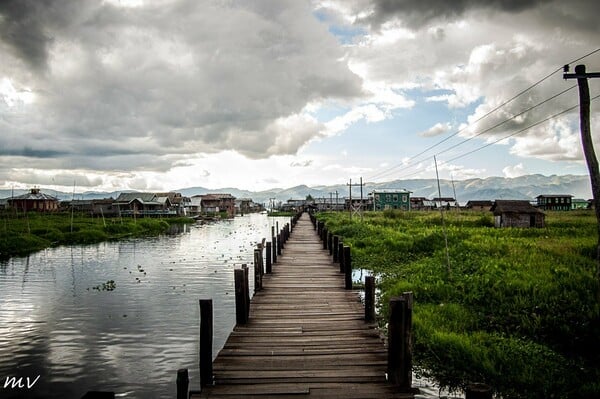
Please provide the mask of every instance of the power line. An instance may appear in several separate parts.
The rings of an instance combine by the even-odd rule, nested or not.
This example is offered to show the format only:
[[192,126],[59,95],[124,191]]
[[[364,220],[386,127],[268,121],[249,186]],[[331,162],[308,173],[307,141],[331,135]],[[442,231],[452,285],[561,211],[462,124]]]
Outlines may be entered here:
[[[466,139],[443,150],[436,153],[435,155],[440,155],[449,151],[459,146],[464,144],[469,141],[502,125],[519,117],[528,112],[543,105],[577,87],[577,84],[570,87],[528,108],[515,115],[500,122]],[[430,157],[425,157],[410,163],[402,165],[406,168],[409,168],[418,164],[424,161]],[[388,173],[386,173],[381,176],[384,176]]]
[[[561,115],[569,112],[579,107],[579,104],[571,107],[535,123],[529,126],[518,131],[505,136],[493,142],[486,144],[475,149],[455,157],[445,161],[443,163],[451,162],[469,155],[482,149],[486,148],[490,146],[498,143],[506,139],[517,135],[523,132],[557,117]],[[592,101],[600,97],[600,93],[594,97],[590,100]]]
[[[542,124],[548,121],[573,110],[580,105],[575,105],[571,107],[532,124],[527,127],[520,130],[504,136],[503,137],[492,142],[486,144],[457,156],[447,160],[438,163],[438,165],[443,165],[456,160],[467,156],[498,143],[509,138],[517,135],[525,131]],[[418,171],[408,174],[401,176],[404,178],[412,176],[418,174],[422,172],[422,170],[418,170]],[[600,97],[600,94],[590,99],[593,101]]]
[[[384,176],[398,167],[406,166],[407,163],[420,156],[433,149],[459,134],[469,127],[485,118],[513,101],[517,98],[536,87],[543,82],[558,72],[562,70],[561,66],[528,87],[501,104],[466,126],[438,142],[426,148],[426,149],[411,157],[406,161],[399,163],[379,172],[378,172],[368,177],[371,179],[375,179]],[[600,51],[600,47],[576,59],[569,62],[568,64],[574,63],[592,55]]]

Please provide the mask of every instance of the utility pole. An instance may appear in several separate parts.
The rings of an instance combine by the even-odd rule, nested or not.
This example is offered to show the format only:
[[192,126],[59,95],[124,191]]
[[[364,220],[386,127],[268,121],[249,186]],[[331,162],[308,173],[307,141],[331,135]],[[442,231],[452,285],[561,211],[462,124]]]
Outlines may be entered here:
[[[580,121],[581,137],[583,149],[590,176],[594,206],[597,222],[598,241],[597,250],[597,260],[596,277],[598,282],[600,282],[600,184],[600,168],[595,153],[592,140],[590,124],[590,98],[588,82],[588,78],[600,78],[600,72],[586,73],[586,66],[582,64],[575,67],[575,74],[569,74],[569,65],[565,65],[563,79],[577,79],[579,89],[580,105]],[[597,299],[600,303],[600,289],[597,292]]]
[[349,185],[347,182],[347,184],[349,187],[349,209],[350,219],[352,219],[352,179],[350,179],[349,181]]

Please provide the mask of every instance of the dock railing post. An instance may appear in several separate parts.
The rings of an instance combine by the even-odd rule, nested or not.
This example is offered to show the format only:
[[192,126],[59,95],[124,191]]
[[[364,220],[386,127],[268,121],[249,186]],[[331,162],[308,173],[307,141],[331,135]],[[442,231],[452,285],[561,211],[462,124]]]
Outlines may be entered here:
[[188,373],[188,369],[179,369],[177,372],[177,377],[176,381],[177,389],[177,399],[188,399],[189,379]]
[[277,255],[281,255],[282,253],[283,245],[281,235],[281,233],[278,233],[277,236]]
[[325,251],[327,248],[327,242],[328,230],[325,226],[322,231],[321,239],[322,241],[322,247]]
[[348,291],[352,289],[352,270],[351,255],[351,251],[349,246],[344,246],[344,263],[345,283],[345,287]]
[[388,327],[388,378],[390,382],[398,387],[400,391],[405,392],[411,391],[412,385],[412,308],[413,296],[412,292],[405,292],[402,296],[390,298],[390,311]]
[[335,235],[333,237],[333,245],[332,243],[333,249],[333,263],[339,262],[338,261],[338,250],[339,240],[339,236]]
[[200,384],[201,388],[205,386],[212,385],[213,381],[212,355],[213,333],[213,303],[212,299],[199,299],[200,309],[200,334],[199,357],[200,379]]
[[255,293],[261,290],[262,290],[262,266],[263,268],[261,257],[261,250],[259,249],[255,249],[254,252],[254,272],[255,282],[254,291]]
[[333,235],[329,230],[327,238],[327,246],[329,250],[329,255],[331,256],[333,253]]
[[338,244],[338,257],[340,268],[339,268],[341,273],[344,272],[344,252],[343,250],[344,246],[342,241],[341,240]]
[[248,319],[247,308],[246,300],[247,300],[246,294],[247,290],[247,269],[235,269],[234,272],[235,294],[236,320],[236,325],[242,325],[246,324]]
[[366,276],[365,279],[365,322],[371,322],[375,320],[375,276]]
[[272,271],[272,253],[271,242],[267,242],[266,245],[265,256],[266,254],[266,273],[271,275]]

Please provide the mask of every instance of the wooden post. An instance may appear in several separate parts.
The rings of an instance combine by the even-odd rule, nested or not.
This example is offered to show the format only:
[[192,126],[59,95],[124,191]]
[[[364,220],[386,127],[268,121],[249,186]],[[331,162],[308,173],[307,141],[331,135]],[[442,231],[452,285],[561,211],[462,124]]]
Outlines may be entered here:
[[330,232],[328,232],[327,241],[327,246],[329,250],[329,255],[331,256],[333,253],[333,234]]
[[281,241],[281,233],[277,234],[277,255],[281,255],[282,253],[283,245]]
[[405,293],[400,297],[394,297],[390,299],[390,311],[388,327],[388,378],[391,383],[398,386],[399,389],[404,392],[410,392],[412,385],[412,292]]
[[325,227],[323,230],[321,238],[322,240],[322,247],[325,251],[327,248],[327,243],[328,229]]
[[234,272],[235,294],[236,321],[236,325],[243,325],[247,323],[248,318],[246,301],[247,299],[246,295],[247,289],[246,285],[247,281],[246,277],[247,273],[245,269],[235,269]]
[[278,246],[277,240],[275,235],[273,235],[272,238],[272,257],[273,263],[275,263],[277,262],[277,258]]
[[266,273],[271,275],[272,271],[272,253],[271,242],[267,242],[266,245],[265,256],[266,254]]
[[338,244],[338,257],[340,268],[340,272],[344,272],[344,254],[343,249],[344,247],[343,242],[340,241]]
[[213,381],[212,356],[213,332],[213,304],[212,299],[199,299],[200,309],[200,334],[199,357],[200,379],[200,387],[212,385]]
[[365,322],[371,322],[375,320],[375,276],[366,276],[365,281]]
[[260,257],[260,250],[255,248],[254,253],[254,274],[255,282],[254,291],[255,293],[261,290],[262,290],[262,273],[261,271],[262,267],[262,263]]
[[352,289],[352,267],[351,262],[350,247],[348,246],[344,246],[344,263],[345,283],[345,287],[348,291]]
[[177,399],[188,399],[189,380],[188,373],[188,369],[179,369],[177,372],[177,377],[176,381],[177,387]]
[[486,384],[478,383],[472,383],[467,386],[465,393],[465,399],[492,399],[492,390],[490,386]]
[[339,240],[339,236],[335,235],[333,237],[332,251],[333,249],[333,263],[336,263],[338,260],[338,250]]
[[245,297],[246,311],[246,321],[248,320],[249,316],[250,299],[249,280],[249,269],[247,265],[248,264],[242,264],[242,269],[244,272],[244,284],[243,282],[244,288]]

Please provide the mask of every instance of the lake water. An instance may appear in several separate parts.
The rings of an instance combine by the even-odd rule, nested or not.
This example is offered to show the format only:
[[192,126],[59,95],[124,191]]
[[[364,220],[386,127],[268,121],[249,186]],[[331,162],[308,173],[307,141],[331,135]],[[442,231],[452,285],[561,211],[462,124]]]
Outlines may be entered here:
[[[233,269],[244,263],[251,264],[256,243],[271,234],[271,225],[279,222],[280,229],[290,218],[270,218],[263,214],[252,214],[211,224],[186,226],[175,234],[152,238],[103,243],[96,245],[52,248],[21,258],[14,258],[0,263],[0,397],[79,398],[89,390],[115,391],[118,397],[145,398],[173,398],[176,391],[176,369],[188,368],[190,372],[190,387],[198,390],[198,372],[199,298],[212,298],[214,309],[214,355],[220,350],[235,323]],[[11,377],[22,378],[22,388],[5,387],[6,379]],[[116,285],[114,291],[102,290],[102,285],[112,279]]]

